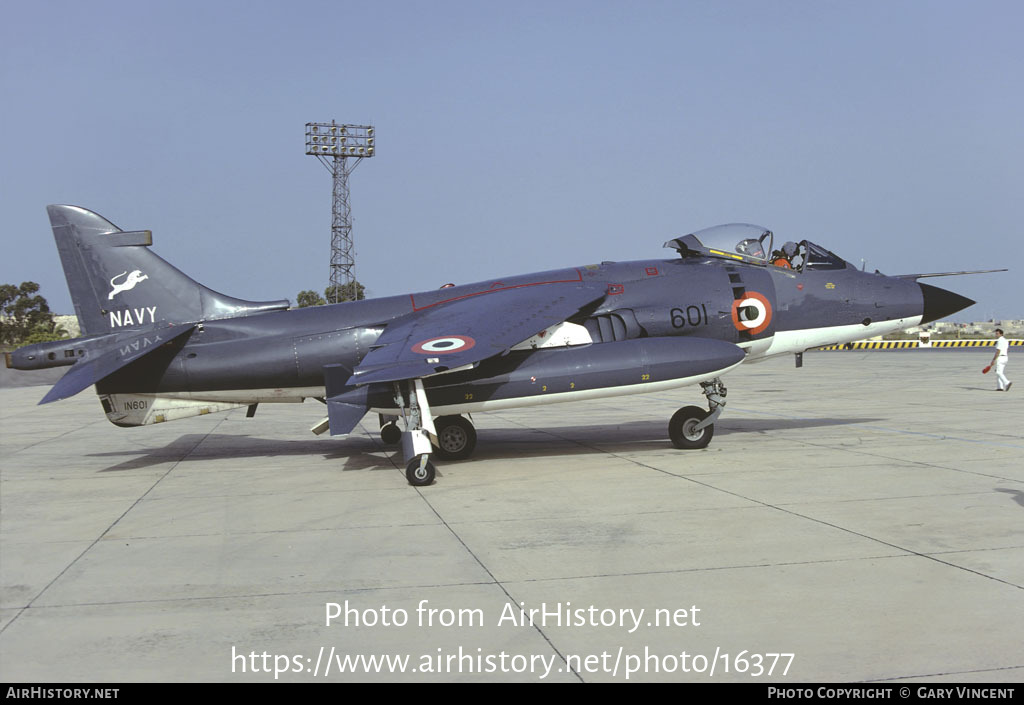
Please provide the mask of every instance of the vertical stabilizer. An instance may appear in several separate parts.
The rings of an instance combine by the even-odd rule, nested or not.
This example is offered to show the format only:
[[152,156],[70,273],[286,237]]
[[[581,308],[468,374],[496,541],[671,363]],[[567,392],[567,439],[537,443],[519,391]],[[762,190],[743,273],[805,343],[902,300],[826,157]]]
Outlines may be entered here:
[[287,308],[289,301],[250,302],[223,295],[198,283],[151,251],[152,235],[151,231],[123,231],[98,214],[77,206],[51,205],[47,209],[70,292],[83,333],[92,335],[144,328],[156,324],[166,325],[248,315]]

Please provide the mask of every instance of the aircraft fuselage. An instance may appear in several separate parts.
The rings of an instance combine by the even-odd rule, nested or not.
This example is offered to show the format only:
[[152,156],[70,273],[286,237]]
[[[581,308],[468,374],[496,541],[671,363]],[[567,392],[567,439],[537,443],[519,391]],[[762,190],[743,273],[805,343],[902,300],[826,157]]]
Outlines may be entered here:
[[[922,290],[917,283],[854,270],[802,271],[701,259],[676,259],[612,263],[517,276],[408,295],[205,321],[189,335],[121,369],[96,385],[99,395],[147,395],[240,404],[268,401],[293,401],[325,395],[324,366],[337,365],[351,373],[390,321],[453,300],[488,296],[500,308],[502,292],[525,287],[542,287],[577,281],[596,283],[608,290],[606,300],[578,322],[590,333],[591,345],[514,351],[504,358],[486,361],[476,369],[428,378],[427,389],[434,407],[460,414],[501,398],[535,403],[545,394],[565,399],[602,389],[624,392],[675,380],[691,380],[701,375],[694,369],[672,368],[670,346],[652,352],[650,339],[696,337],[740,345],[749,361],[893,331],[916,323],[922,312]],[[765,299],[764,327],[736,325],[735,304],[755,294]],[[376,389],[372,409],[395,407],[387,389]],[[666,367],[645,371],[645,356],[664,357]]]

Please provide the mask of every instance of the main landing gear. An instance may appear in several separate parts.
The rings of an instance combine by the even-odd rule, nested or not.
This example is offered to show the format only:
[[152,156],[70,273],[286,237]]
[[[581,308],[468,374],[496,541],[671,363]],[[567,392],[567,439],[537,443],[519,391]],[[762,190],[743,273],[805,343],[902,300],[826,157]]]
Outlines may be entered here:
[[[446,460],[463,460],[470,457],[475,448],[477,438],[475,429],[471,421],[458,415],[439,417],[434,420],[437,441],[434,445],[438,456]],[[402,432],[397,423],[400,417],[380,414],[380,436],[383,443],[389,446],[397,445],[402,439]]]
[[397,416],[380,415],[382,441],[388,445],[394,445],[401,441],[406,468],[406,477],[411,486],[426,486],[432,484],[436,476],[436,469],[429,457],[435,449],[438,456],[446,460],[460,460],[468,458],[476,446],[476,433],[472,423],[461,415],[445,416],[433,419],[421,379],[407,381],[408,395],[402,393],[401,383],[395,382],[395,402],[400,409],[405,420],[406,431],[400,430]]
[[455,415],[440,417],[434,420],[437,440],[437,455],[441,458],[447,460],[463,460],[469,458],[475,448],[477,438],[475,428],[469,420],[462,416]]
[[708,401],[709,407],[708,412],[696,406],[687,406],[680,409],[670,419],[668,430],[670,439],[675,447],[681,449],[699,449],[707,447],[713,437],[714,429],[713,424],[721,414],[726,403],[727,389],[718,377],[708,382],[701,383],[702,390]]
[[401,442],[402,436],[402,432],[398,426],[397,421],[401,417],[379,414],[380,424],[380,435],[382,442],[386,445],[391,446],[396,445]]

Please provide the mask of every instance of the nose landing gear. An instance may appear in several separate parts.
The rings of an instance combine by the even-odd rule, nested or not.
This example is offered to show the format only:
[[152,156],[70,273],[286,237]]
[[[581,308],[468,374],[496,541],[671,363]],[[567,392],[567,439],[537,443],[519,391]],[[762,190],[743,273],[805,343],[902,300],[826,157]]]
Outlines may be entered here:
[[711,423],[698,430],[698,426],[710,413],[697,406],[687,406],[680,409],[671,417],[668,429],[670,439],[675,447],[679,449],[698,449],[706,447],[712,438],[714,431],[714,427]]
[[727,390],[719,377],[707,382],[701,383],[702,390],[708,401],[709,407],[708,412],[696,406],[689,406],[679,409],[670,420],[668,429],[669,437],[674,446],[679,449],[699,449],[707,447],[714,434],[714,423],[721,414],[726,403]]

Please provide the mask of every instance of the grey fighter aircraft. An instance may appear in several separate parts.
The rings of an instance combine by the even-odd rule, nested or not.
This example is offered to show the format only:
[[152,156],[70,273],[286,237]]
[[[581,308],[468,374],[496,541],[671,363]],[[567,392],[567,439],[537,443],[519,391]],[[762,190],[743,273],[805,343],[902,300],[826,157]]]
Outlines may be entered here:
[[727,393],[720,377],[742,363],[785,354],[801,355],[804,350],[889,333],[947,316],[975,303],[960,295],[915,281],[924,275],[889,276],[864,272],[813,241],[787,242],[775,251],[772,231],[750,224],[721,225],[666,242],[678,254],[670,259],[604,263],[509,277],[413,294],[293,310],[286,301],[251,302],[224,295],[199,284],[151,251],[151,231],[123,231],[96,213],[75,206],[54,205],[47,210],[83,337],[22,347],[6,356],[7,366],[22,369],[72,366],[40,403],[65,399],[94,384],[107,419],[119,426],[140,426],[247,406],[251,416],[259,403],[320,400],[328,414],[312,431],[348,435],[368,412],[378,413],[384,442],[403,445],[409,483],[428,486],[436,477],[431,455],[453,460],[470,457],[477,439],[469,413],[701,385],[709,407],[684,406],[669,419],[668,436],[677,448],[703,448],[710,442]]

